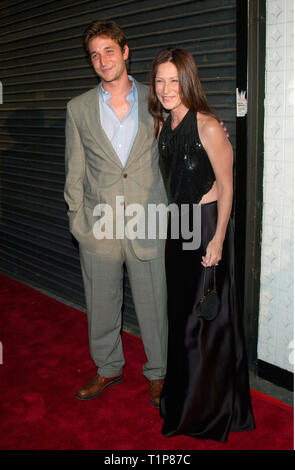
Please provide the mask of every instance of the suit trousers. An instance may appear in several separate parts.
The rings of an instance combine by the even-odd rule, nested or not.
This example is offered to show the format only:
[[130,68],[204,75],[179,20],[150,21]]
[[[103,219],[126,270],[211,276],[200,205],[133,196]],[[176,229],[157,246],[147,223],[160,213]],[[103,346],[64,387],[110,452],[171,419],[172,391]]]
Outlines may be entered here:
[[108,377],[113,377],[122,374],[125,362],[121,338],[122,317],[124,262],[126,266],[130,284],[137,317],[147,361],[143,366],[143,375],[149,380],[163,378],[166,373],[168,323],[167,318],[167,303],[165,268],[163,257],[145,261],[138,259],[134,253],[130,242],[127,238],[114,241],[114,248],[108,255],[86,251],[80,244],[80,259],[85,293],[88,322],[89,343],[91,356],[98,369],[98,374]]

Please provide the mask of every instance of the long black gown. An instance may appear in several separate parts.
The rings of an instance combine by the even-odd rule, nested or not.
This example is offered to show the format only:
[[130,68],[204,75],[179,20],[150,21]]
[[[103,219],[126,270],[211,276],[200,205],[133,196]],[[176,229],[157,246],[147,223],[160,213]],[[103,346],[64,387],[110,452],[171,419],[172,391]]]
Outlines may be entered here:
[[[221,301],[218,313],[214,320],[208,321],[198,315],[195,308],[203,294],[204,284],[204,268],[201,264],[201,257],[205,254],[207,246],[215,233],[217,221],[217,201],[201,205],[201,246],[194,250],[182,250],[182,243],[189,240],[175,239],[170,234],[170,222],[166,247],[166,268],[168,295],[168,311],[169,331],[167,372],[160,403],[160,413],[164,421],[162,432],[165,436],[184,434],[200,438],[226,442],[230,431],[247,431],[255,428],[250,397],[248,370],[241,314],[239,309],[234,270],[233,233],[231,219],[229,222],[223,248],[222,259],[216,268],[216,278],[217,290]],[[198,132],[196,113],[190,109],[176,129],[171,130],[171,116],[166,120],[159,138],[160,166],[166,188],[169,203],[182,204],[197,204],[213,185],[215,177],[209,158],[201,143]],[[206,270],[206,291],[213,281],[213,267]]]

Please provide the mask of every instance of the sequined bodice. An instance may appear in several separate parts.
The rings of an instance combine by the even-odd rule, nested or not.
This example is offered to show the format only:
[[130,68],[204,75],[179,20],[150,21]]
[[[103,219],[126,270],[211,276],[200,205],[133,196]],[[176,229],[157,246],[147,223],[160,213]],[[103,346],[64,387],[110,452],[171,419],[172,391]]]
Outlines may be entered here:
[[180,123],[173,131],[171,128],[171,115],[169,115],[162,128],[159,138],[159,151],[160,157],[159,162],[168,198],[168,203],[186,204],[199,203],[203,195],[207,193],[211,188],[215,180],[215,175],[207,154],[200,140],[197,123],[196,112],[190,109]]

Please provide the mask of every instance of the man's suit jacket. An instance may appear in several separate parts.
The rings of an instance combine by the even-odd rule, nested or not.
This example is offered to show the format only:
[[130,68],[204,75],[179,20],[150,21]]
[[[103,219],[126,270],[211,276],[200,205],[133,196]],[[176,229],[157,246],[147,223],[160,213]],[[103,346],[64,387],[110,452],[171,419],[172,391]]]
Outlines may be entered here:
[[[116,214],[116,196],[124,196],[125,207],[131,204],[140,204],[144,209],[147,217],[147,204],[154,204],[167,203],[165,190],[158,163],[158,149],[154,134],[153,120],[148,111],[148,87],[135,81],[138,92],[138,131],[125,168],[123,168],[120,160],[112,146],[101,125],[99,113],[99,92],[97,87],[69,101],[67,108],[66,131],[66,178],[64,196],[68,206],[71,232],[81,245],[89,251],[104,254],[110,253],[117,240],[107,239],[98,239],[94,236],[93,228],[99,217],[93,216],[93,210],[96,205],[106,203],[111,207],[115,218]],[[165,240],[161,239],[149,239],[146,235],[145,239],[129,240],[137,257],[143,260],[147,260],[163,256]]]

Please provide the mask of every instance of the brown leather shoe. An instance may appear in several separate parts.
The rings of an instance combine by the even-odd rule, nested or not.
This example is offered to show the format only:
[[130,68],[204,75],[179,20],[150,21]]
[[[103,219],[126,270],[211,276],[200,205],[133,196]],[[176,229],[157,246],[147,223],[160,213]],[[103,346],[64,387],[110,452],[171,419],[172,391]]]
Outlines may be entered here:
[[91,379],[86,383],[83,386],[76,394],[76,398],[83,400],[87,400],[95,398],[101,394],[109,386],[118,384],[123,381],[123,376],[118,376],[109,378],[99,375],[97,375]]
[[154,380],[151,380],[150,379],[149,384],[151,395],[150,399],[151,403],[155,408],[159,408],[160,404],[160,398],[162,390],[164,383],[164,379],[158,379]]

